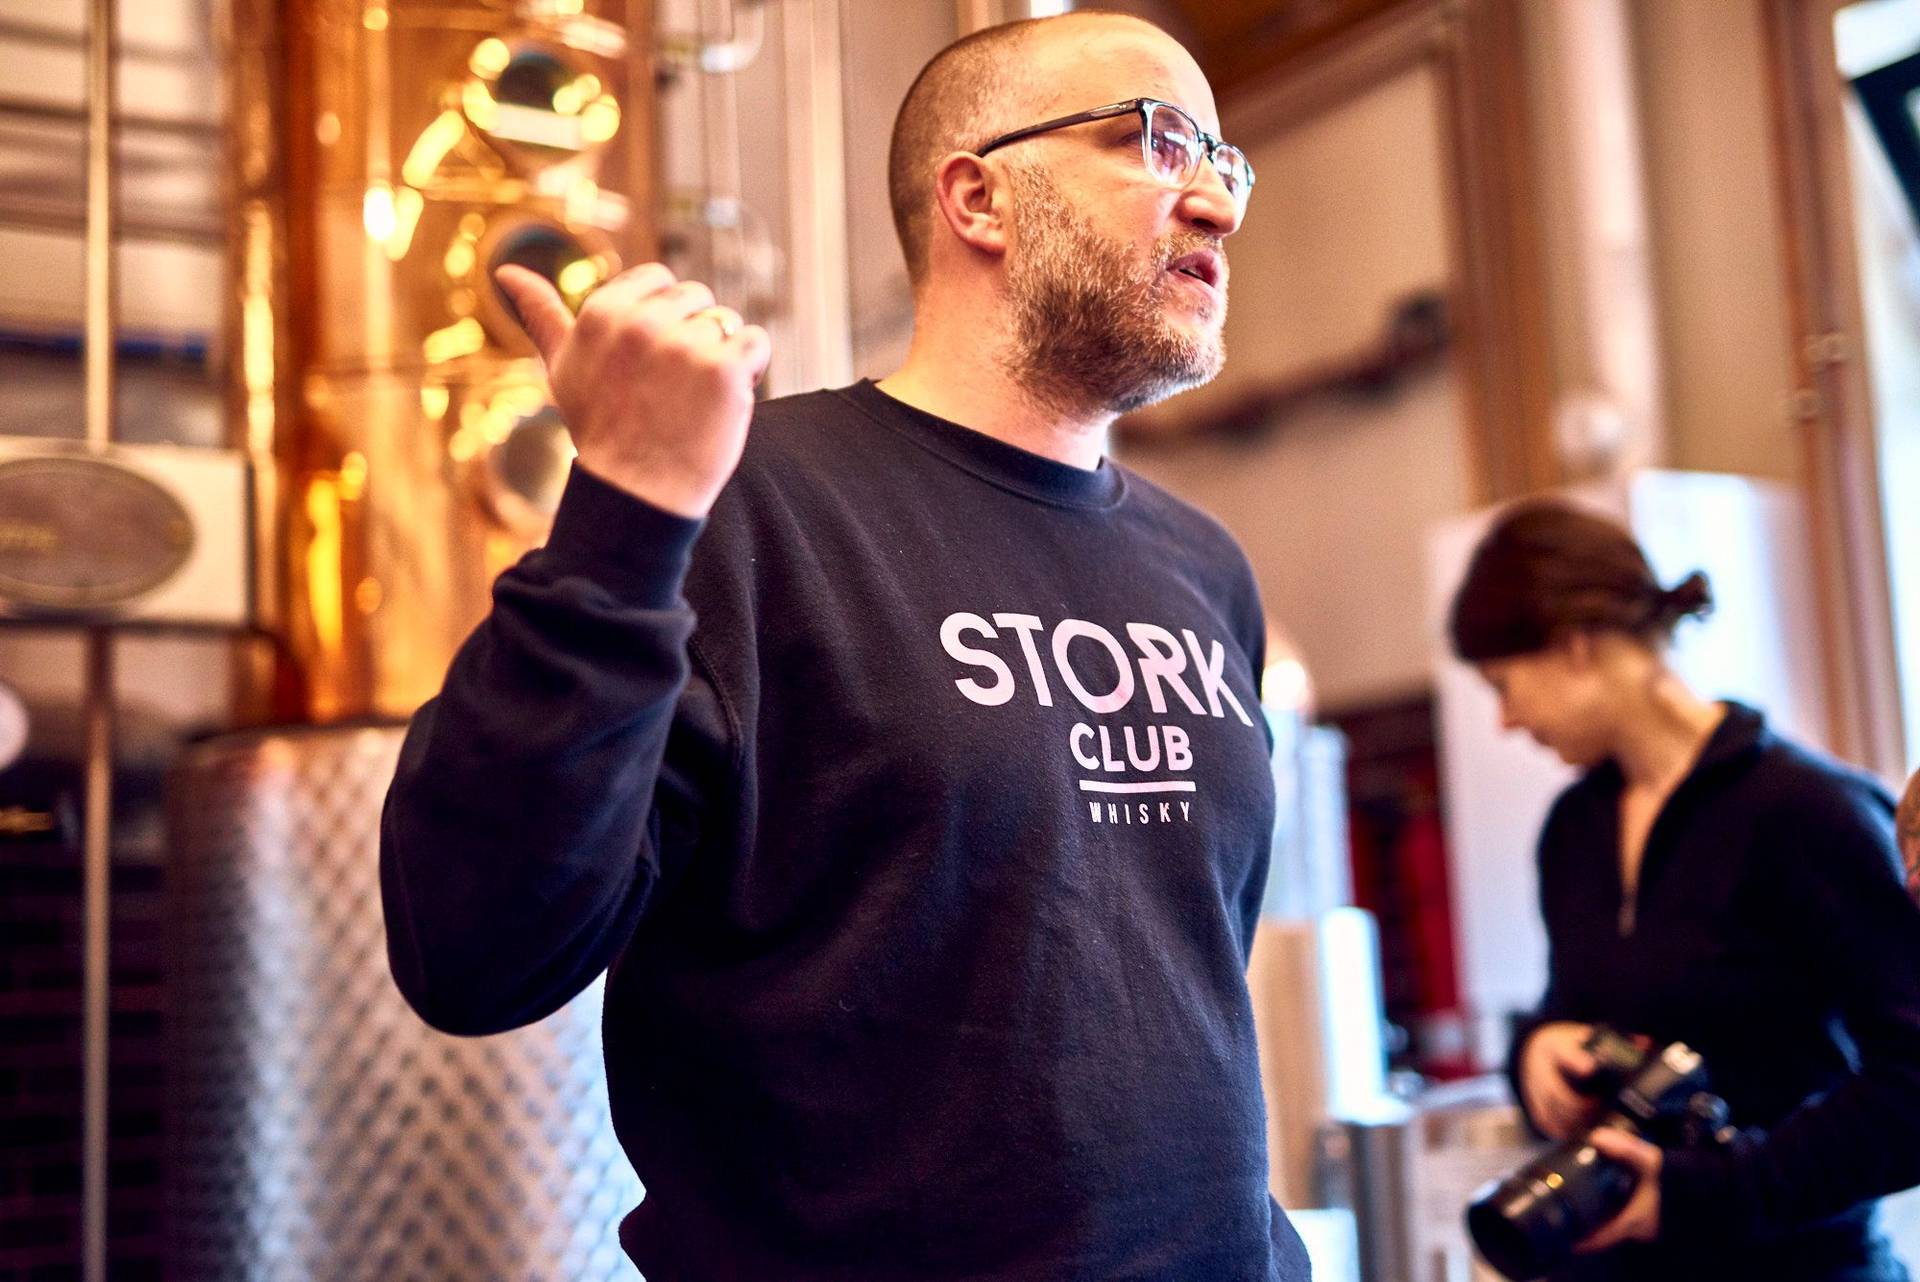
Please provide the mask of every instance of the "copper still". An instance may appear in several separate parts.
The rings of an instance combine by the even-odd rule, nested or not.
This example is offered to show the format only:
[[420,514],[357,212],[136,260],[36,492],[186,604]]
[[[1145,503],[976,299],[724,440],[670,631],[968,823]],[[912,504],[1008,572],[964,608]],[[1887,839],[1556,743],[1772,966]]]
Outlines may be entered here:
[[264,540],[257,593],[278,646],[243,662],[240,699],[248,719],[325,722],[365,716],[406,716],[436,690],[456,645],[485,612],[492,577],[543,537],[572,453],[532,350],[491,281],[492,268],[511,261],[542,271],[573,301],[626,264],[654,256],[652,9],[649,0],[303,0],[235,0],[230,48],[233,72],[232,417],[261,479],[256,525]]
[[642,1193],[611,1131],[599,1054],[597,987],[533,1027],[486,1040],[441,1037],[408,1012],[388,974],[377,883],[378,819],[406,717],[437,689],[457,645],[483,615],[494,575],[545,536],[572,453],[534,354],[490,279],[509,260],[542,272],[571,300],[653,249],[653,32],[650,0],[233,0],[228,45],[231,85],[230,423],[254,470],[257,597],[270,646],[242,643],[236,694],[240,719],[281,727],[220,737],[185,754],[172,781],[171,1249],[185,1276],[241,1280],[502,1277],[592,1279],[629,1275],[613,1226]]

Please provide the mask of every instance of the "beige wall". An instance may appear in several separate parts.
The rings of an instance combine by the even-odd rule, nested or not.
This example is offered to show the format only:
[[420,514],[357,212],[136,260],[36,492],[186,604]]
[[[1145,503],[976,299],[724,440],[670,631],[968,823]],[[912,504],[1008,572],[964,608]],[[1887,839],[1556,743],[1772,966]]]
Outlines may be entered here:
[[[1797,479],[1799,449],[1780,407],[1792,377],[1758,0],[1626,0],[1641,126],[1646,212],[1668,466]],[[1219,516],[1247,546],[1273,614],[1300,645],[1328,707],[1393,696],[1427,684],[1428,639],[1409,601],[1418,601],[1421,532],[1469,503],[1460,403],[1452,379],[1437,378],[1381,404],[1319,403],[1253,445],[1216,442],[1127,454],[1125,461]],[[1408,290],[1448,282],[1446,182],[1437,88],[1426,72],[1413,72],[1309,120],[1245,120],[1249,107],[1228,97],[1220,107],[1261,174],[1246,227],[1228,245],[1235,270],[1227,371],[1218,382],[1159,408],[1161,421],[1186,420],[1244,389],[1352,351],[1373,338],[1394,299]],[[893,18],[861,4],[848,9],[847,47],[871,72],[848,83],[850,231],[858,373],[883,373],[904,343],[902,279],[880,195],[885,115],[921,59],[939,42],[944,16],[926,5]],[[1555,334],[1581,335],[1569,186],[1554,179],[1572,164],[1559,130],[1536,130]],[[1583,92],[1550,70],[1535,81],[1536,111],[1563,112],[1551,95]],[[1567,387],[1577,380],[1579,361],[1561,358],[1556,372]],[[1126,5],[1166,22],[1164,5]],[[1548,61],[1536,33],[1528,59]]]
[[[1428,683],[1429,647],[1421,612],[1424,532],[1432,522],[1463,509],[1468,493],[1460,411],[1452,380],[1428,375],[1380,402],[1323,399],[1282,420],[1258,443],[1211,441],[1123,453],[1126,463],[1218,516],[1243,543],[1256,570],[1268,610],[1303,653],[1323,707],[1347,706],[1405,694]],[[1450,276],[1438,92],[1430,73],[1420,69],[1307,120],[1251,119],[1227,103],[1222,113],[1255,164],[1259,182],[1244,228],[1227,243],[1232,269],[1227,371],[1215,383],[1161,406],[1154,421],[1174,426],[1254,385],[1280,379],[1374,343],[1394,302],[1415,289],[1443,288]]]
[[846,174],[853,362],[855,375],[879,377],[891,372],[904,356],[911,333],[911,299],[904,261],[892,223],[887,180],[887,151],[894,117],[916,73],[936,52],[957,35],[953,4],[861,2],[847,6],[843,45],[846,62]]
[[1799,446],[1782,409],[1793,375],[1767,88],[1768,67],[1758,0],[1632,0],[1630,12],[1639,74],[1670,449],[1669,464],[1678,468],[1736,472],[1790,480],[1799,478]]

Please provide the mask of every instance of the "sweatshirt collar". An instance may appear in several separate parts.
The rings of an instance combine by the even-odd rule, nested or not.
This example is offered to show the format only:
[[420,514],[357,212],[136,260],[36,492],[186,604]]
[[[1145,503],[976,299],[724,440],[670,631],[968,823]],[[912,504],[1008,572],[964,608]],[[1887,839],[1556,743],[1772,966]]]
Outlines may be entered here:
[[880,390],[869,378],[835,392],[872,419],[941,458],[1001,488],[1053,505],[1092,509],[1109,508],[1120,503],[1127,490],[1123,471],[1105,457],[1094,470],[1079,468],[1014,446],[984,433],[944,419],[900,401]]
[[[1676,792],[1689,782],[1726,764],[1738,761],[1765,746],[1772,735],[1761,712],[1737,701],[1722,700],[1726,713],[1703,747],[1692,766],[1676,788]],[[1617,792],[1625,787],[1624,773],[1616,760],[1610,757],[1594,769],[1594,779],[1610,791]]]
[[1754,708],[1731,700],[1724,701],[1726,714],[1703,748],[1692,773],[1698,773],[1744,756],[1751,751],[1762,746],[1770,734],[1763,714]]

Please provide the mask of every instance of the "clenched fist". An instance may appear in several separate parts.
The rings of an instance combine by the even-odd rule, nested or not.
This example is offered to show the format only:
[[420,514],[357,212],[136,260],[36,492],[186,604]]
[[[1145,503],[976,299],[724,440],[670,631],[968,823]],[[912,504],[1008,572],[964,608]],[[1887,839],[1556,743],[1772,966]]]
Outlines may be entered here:
[[581,464],[598,477],[668,511],[692,518],[704,517],[739,461],[752,412],[754,387],[765,371],[772,351],[766,331],[718,304],[705,284],[677,280],[665,265],[649,263],[624,271],[593,291],[575,317],[549,280],[515,264],[500,267],[495,274],[545,364],[554,400],[570,431]]

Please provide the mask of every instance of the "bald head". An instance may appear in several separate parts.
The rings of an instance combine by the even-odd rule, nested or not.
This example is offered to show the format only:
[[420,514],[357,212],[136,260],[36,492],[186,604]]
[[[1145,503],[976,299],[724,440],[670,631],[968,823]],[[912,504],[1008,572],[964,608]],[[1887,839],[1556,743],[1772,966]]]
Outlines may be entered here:
[[[912,282],[917,286],[927,274],[934,200],[933,178],[940,160],[954,151],[972,151],[998,135],[1038,122],[1053,103],[1058,88],[1047,64],[1063,42],[1054,38],[1087,34],[1093,24],[1118,25],[1172,40],[1151,23],[1127,15],[1084,10],[1053,17],[1024,20],[987,28],[949,44],[926,65],[910,87],[895,120],[889,154],[889,185],[892,214]],[[1104,105],[1087,101],[1068,110]]]

